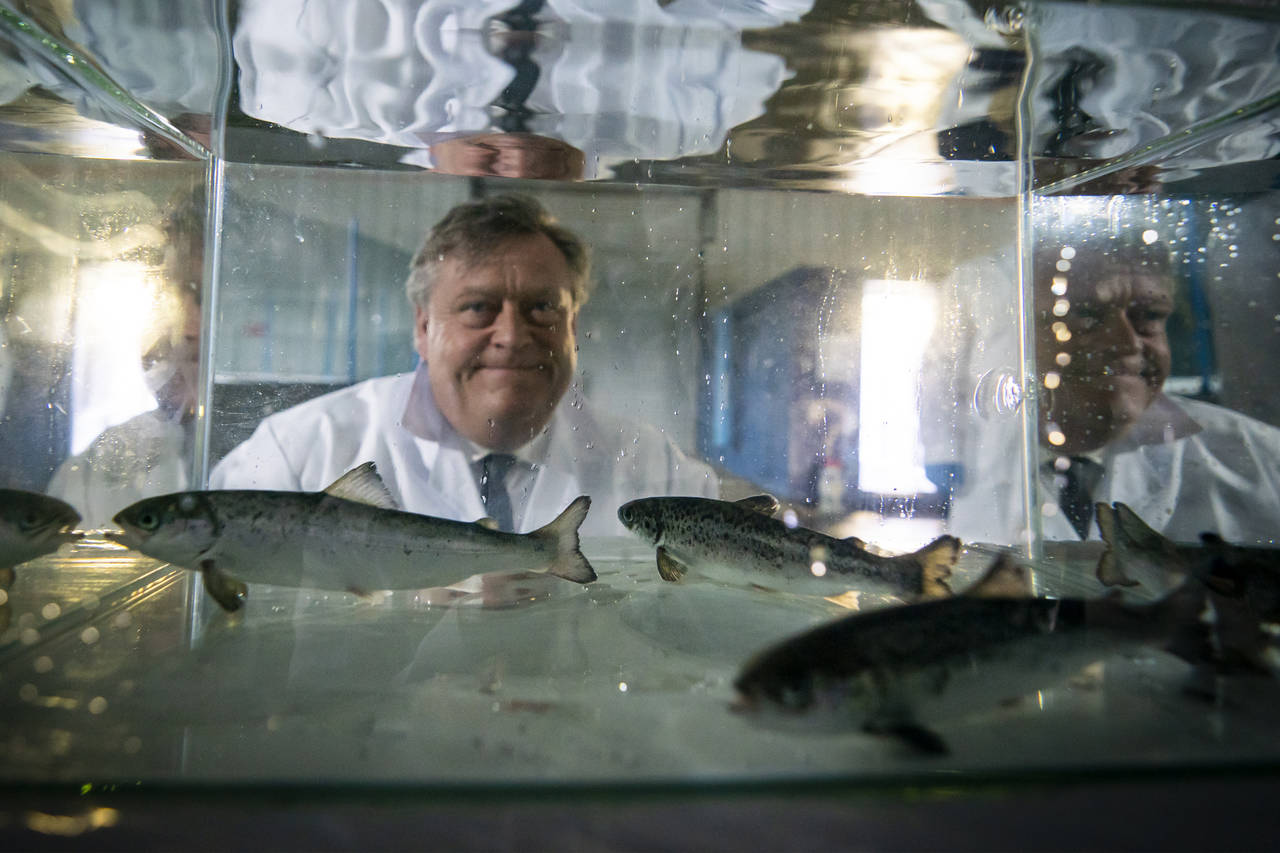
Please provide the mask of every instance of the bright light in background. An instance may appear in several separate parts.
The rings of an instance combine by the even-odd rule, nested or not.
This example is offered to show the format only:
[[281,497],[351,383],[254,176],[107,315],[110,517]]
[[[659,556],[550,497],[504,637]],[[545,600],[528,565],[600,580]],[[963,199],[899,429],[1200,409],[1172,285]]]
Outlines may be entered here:
[[860,391],[860,431],[858,439],[859,489],[876,494],[912,494],[936,492],[936,486],[925,476],[920,435],[919,396],[924,353],[937,319],[937,299],[934,287],[924,282],[881,280],[865,281],[862,299],[862,337]]
[[80,266],[76,312],[71,399],[71,453],[82,453],[102,430],[156,407],[157,401],[145,384],[141,359],[144,348],[144,335],[155,328],[155,291],[152,268],[142,264],[118,261]]

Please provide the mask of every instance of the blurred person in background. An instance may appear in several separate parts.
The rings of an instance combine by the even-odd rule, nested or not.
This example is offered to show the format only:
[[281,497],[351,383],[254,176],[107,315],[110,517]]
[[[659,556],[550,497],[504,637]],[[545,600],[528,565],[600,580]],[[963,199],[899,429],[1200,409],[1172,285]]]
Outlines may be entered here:
[[174,202],[164,222],[166,241],[163,281],[155,296],[155,321],[141,353],[141,367],[148,390],[155,396],[156,406],[100,433],[83,452],[65,459],[55,471],[46,492],[73,505],[82,514],[82,526],[91,529],[110,525],[115,512],[142,498],[187,489],[190,479],[195,414],[198,398],[205,195],[203,185]]

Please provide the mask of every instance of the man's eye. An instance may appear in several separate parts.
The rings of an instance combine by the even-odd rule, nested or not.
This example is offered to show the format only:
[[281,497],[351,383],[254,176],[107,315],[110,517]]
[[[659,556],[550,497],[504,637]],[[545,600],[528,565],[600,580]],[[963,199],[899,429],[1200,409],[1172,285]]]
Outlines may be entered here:
[[1154,334],[1163,330],[1169,317],[1169,313],[1158,310],[1142,310],[1131,315],[1131,322],[1136,330],[1141,334]]
[[545,326],[555,325],[562,319],[562,312],[559,304],[549,301],[540,301],[529,305],[527,311],[531,321],[535,324]]
[[498,313],[498,308],[491,303],[480,301],[463,303],[458,310],[463,322],[472,325],[487,325]]

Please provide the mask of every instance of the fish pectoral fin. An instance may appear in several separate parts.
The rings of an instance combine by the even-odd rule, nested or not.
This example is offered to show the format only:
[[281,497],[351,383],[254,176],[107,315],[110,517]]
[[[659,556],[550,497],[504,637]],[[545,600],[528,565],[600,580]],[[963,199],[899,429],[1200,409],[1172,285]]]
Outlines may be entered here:
[[328,495],[385,509],[399,510],[398,505],[378,473],[374,462],[368,461],[350,470],[323,490]]
[[949,748],[940,735],[909,718],[890,717],[882,719],[873,719],[866,722],[863,727],[868,733],[895,737],[920,753],[935,755],[944,755],[949,753]]
[[687,567],[682,564],[667,551],[664,546],[658,546],[656,553],[658,571],[662,579],[669,582],[679,582],[687,572]]
[[779,508],[779,502],[774,496],[767,494],[759,494],[733,501],[738,505],[767,516],[771,516],[775,514]]
[[248,593],[247,585],[242,582],[232,578],[220,571],[212,560],[206,560],[201,562],[200,566],[203,585],[206,591],[225,611],[232,612],[239,610],[247,599]]

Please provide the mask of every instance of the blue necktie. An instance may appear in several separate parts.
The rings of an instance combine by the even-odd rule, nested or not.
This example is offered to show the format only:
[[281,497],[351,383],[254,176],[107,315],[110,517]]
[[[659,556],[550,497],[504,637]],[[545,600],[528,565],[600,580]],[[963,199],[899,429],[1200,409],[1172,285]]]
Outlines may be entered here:
[[511,503],[505,480],[507,473],[517,461],[511,454],[493,453],[486,456],[481,460],[480,495],[487,516],[496,521],[500,530],[513,533],[513,520]]

